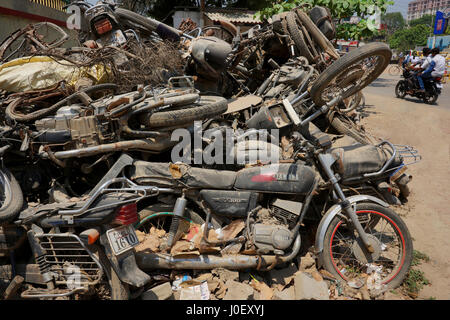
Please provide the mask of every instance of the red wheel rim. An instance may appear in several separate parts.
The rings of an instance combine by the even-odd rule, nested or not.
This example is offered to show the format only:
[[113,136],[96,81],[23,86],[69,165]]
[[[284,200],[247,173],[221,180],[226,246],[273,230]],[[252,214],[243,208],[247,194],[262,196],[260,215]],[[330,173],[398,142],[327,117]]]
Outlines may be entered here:
[[[378,215],[386,219],[397,232],[400,237],[402,245],[402,255],[400,263],[397,268],[396,272],[392,276],[386,280],[381,283],[386,284],[393,280],[401,270],[405,260],[406,254],[406,248],[404,238],[402,233],[400,229],[394,221],[385,215],[379,212],[370,210],[362,210],[356,212],[357,215],[363,213],[370,213]],[[348,281],[347,277],[344,276],[339,269],[333,256],[332,244],[335,234],[342,223],[341,220],[334,229],[330,239],[329,247],[330,257],[334,268],[341,277],[346,281]]]

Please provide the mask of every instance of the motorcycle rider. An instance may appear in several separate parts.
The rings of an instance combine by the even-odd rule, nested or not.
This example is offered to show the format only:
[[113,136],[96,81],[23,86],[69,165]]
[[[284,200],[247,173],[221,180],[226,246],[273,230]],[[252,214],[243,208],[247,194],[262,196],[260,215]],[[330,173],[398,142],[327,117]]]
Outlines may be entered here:
[[431,51],[431,55],[432,59],[430,64],[429,64],[428,68],[418,75],[418,79],[420,88],[419,93],[425,93],[424,79],[441,77],[445,74],[446,66],[445,58],[439,54],[440,52],[439,48],[433,48]]
[[[409,88],[412,88],[412,90],[408,91],[408,94],[412,94],[413,89],[417,89],[418,78],[418,74],[428,68],[432,60],[431,54],[431,50],[427,47],[425,47],[422,52],[423,56],[423,58],[418,62],[414,64],[409,67],[414,73],[414,77],[409,79],[408,80],[409,84]],[[416,81],[411,81],[414,79]]]

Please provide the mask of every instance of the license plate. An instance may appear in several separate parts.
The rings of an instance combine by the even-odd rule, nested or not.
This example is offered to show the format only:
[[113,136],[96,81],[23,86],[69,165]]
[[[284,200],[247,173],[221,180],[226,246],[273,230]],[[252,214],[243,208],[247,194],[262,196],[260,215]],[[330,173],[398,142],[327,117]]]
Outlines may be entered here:
[[439,83],[435,85],[438,86],[436,87],[442,89],[443,87],[443,85]]
[[112,249],[114,254],[118,255],[138,245],[139,241],[132,225],[109,229],[106,234],[107,234],[108,240]]
[[115,30],[117,31],[113,31],[112,36],[112,42],[121,45],[125,43],[126,43],[127,40],[126,40],[125,36],[121,30]]

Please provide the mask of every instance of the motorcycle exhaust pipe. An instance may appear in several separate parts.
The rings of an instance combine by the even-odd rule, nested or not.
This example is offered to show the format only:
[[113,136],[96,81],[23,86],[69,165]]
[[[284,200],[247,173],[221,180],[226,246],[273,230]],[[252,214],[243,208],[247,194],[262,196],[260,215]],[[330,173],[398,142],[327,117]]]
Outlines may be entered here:
[[[130,150],[131,149],[136,150],[140,150],[158,152],[162,152],[168,149],[178,142],[171,141],[171,137],[165,137],[164,139],[158,140],[153,138],[137,140],[122,141],[114,143],[106,144],[90,147],[84,148],[65,151],[59,151],[52,154],[52,158],[60,159],[77,158],[87,157],[101,154],[113,152]],[[49,153],[44,151],[39,154],[42,158],[46,159],[50,158]]]
[[164,269],[168,269],[179,270],[183,269],[202,270],[208,270],[216,268],[226,268],[232,270],[255,269],[259,269],[267,267],[271,268],[277,264],[291,261],[299,252],[301,244],[301,236],[298,234],[295,240],[291,253],[285,256],[265,255],[258,256],[240,255],[228,255],[224,256],[210,255],[206,255],[182,257],[171,256],[170,254],[136,252],[136,259],[138,266],[141,270]]

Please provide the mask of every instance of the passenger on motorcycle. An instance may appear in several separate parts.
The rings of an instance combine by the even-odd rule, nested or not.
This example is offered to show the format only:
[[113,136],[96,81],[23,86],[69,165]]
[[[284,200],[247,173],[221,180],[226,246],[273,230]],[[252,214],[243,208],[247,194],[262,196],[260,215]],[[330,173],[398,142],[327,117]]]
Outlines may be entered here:
[[[431,63],[432,59],[431,55],[431,51],[432,50],[427,47],[425,47],[422,52],[423,54],[423,58],[418,62],[412,65],[411,65],[410,69],[414,72],[414,76],[413,79],[415,80],[414,82],[410,80],[408,78],[408,81],[410,81],[410,88],[417,88],[418,78],[418,74],[423,71],[427,69]],[[412,92],[408,92],[409,95]]]
[[418,75],[418,78],[420,89],[418,92],[425,93],[424,79],[441,77],[445,74],[446,66],[445,58],[438,53],[440,52],[439,48],[433,48],[431,51],[431,55],[432,59],[430,64],[429,64],[428,68]]

